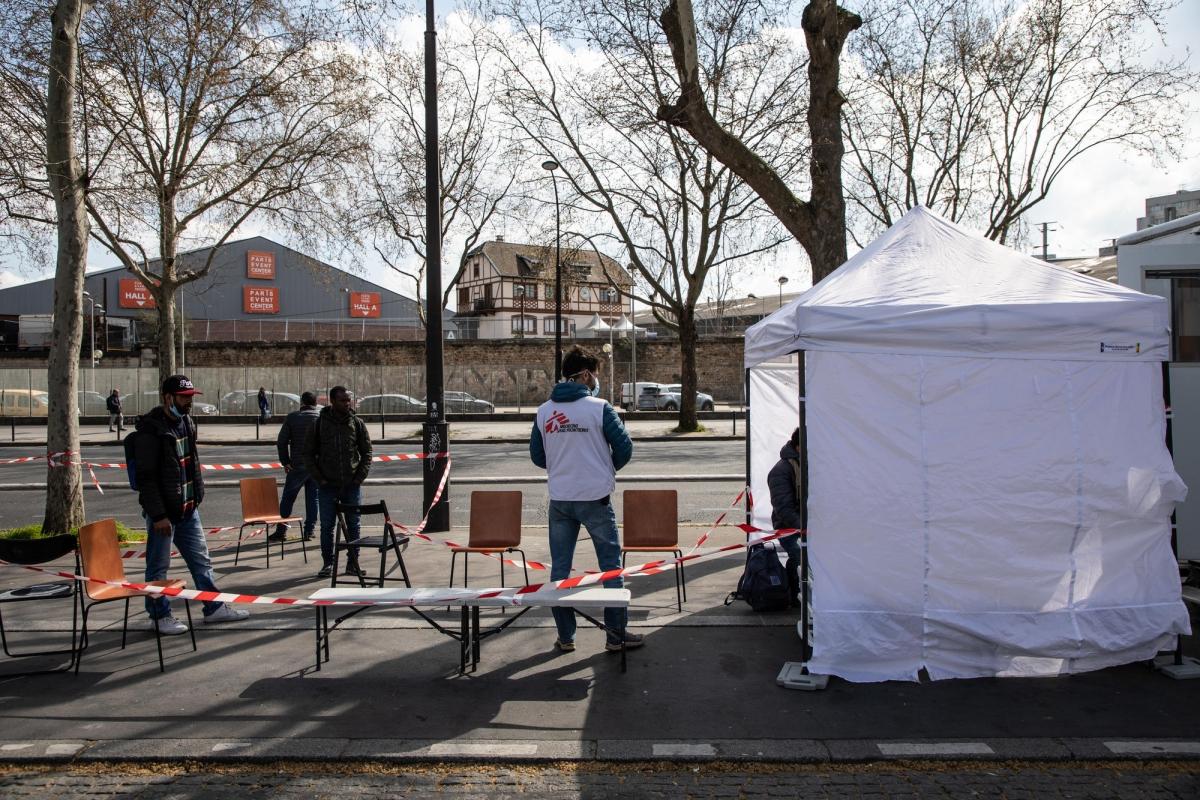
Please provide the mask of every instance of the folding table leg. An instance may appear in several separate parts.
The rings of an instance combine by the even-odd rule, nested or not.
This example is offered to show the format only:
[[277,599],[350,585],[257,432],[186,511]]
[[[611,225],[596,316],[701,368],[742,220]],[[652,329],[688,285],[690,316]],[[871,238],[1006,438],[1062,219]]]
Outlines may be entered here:
[[322,607],[314,607],[315,617],[314,629],[315,633],[315,670],[320,672],[321,666],[321,652],[322,644],[321,637],[322,627],[321,623]]
[[480,634],[480,608],[477,606],[471,606],[472,626],[472,667],[473,671],[477,668],[480,658],[481,639]]
[[460,675],[464,675],[466,671],[469,649],[471,645],[471,640],[469,614],[469,607],[465,605],[461,606],[460,625]]

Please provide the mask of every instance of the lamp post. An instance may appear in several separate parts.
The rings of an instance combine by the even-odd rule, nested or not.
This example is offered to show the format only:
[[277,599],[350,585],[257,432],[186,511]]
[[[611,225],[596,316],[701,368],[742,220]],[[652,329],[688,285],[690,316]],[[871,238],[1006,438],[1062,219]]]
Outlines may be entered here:
[[555,336],[555,383],[561,382],[562,377],[561,371],[562,351],[562,308],[561,263],[561,239],[560,210],[555,171],[560,167],[559,163],[551,158],[542,163],[543,168],[551,173],[552,181],[554,188],[556,231],[555,254],[555,321],[556,325]]
[[102,313],[105,307],[97,305],[89,292],[85,291],[82,294],[82,298],[89,303],[90,309],[89,317],[90,325],[90,357],[91,367],[90,371],[91,377],[91,391],[95,392],[95,370],[97,357],[96,356],[95,340],[94,319],[97,307]]
[[[614,395],[613,370],[613,347],[611,343],[602,344],[602,351],[607,355],[609,363],[608,368],[610,379],[610,401],[613,400]],[[610,332],[610,339],[611,337],[611,330]]]
[[784,285],[787,284],[789,279],[785,276],[780,276],[777,280],[779,287],[779,307],[782,308],[782,290]]

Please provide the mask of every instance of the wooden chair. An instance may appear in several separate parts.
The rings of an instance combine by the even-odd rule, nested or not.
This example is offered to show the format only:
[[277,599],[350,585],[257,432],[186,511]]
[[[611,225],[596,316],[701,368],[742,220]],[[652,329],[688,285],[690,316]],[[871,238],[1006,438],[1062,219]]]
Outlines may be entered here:
[[[303,517],[280,517],[278,490],[275,477],[263,477],[261,478],[248,478],[240,480],[241,505],[243,516],[243,522],[239,529],[234,565],[237,566],[245,527],[263,527],[264,536],[269,536],[271,525],[301,521]],[[266,540],[264,549],[266,554],[266,567],[270,567],[270,542]],[[307,563],[307,549],[305,541],[302,536],[300,540],[305,563]],[[280,559],[284,558],[284,542],[280,541]]]
[[[80,583],[75,580],[38,583],[0,592],[0,607],[7,603],[62,599],[70,599],[72,612],[71,648],[33,651],[11,651],[0,612],[0,639],[5,655],[14,658],[37,657],[69,654],[70,658],[65,666],[17,673],[6,673],[3,677],[11,677],[71,670],[77,657],[77,638],[79,606],[75,603]],[[0,559],[15,564],[37,565],[51,562],[77,551],[77,538],[70,533],[36,539],[0,539]],[[79,568],[78,554],[75,558],[76,573]]]
[[[464,556],[464,587],[469,586],[468,556],[472,553],[498,554],[520,553],[523,564],[525,585],[529,584],[528,569],[524,552],[519,547],[521,540],[522,495],[521,491],[472,491],[471,496],[468,546],[451,547],[452,556],[449,586],[454,586],[455,561],[460,553]],[[500,585],[505,587],[504,560],[501,556],[500,563]]]
[[[124,564],[120,554],[115,521],[110,518],[80,527],[79,533],[79,550],[82,574],[95,579],[125,583]],[[122,633],[121,650],[126,644],[130,598],[144,598],[144,593],[121,587],[84,581],[81,599],[82,632],[79,650],[75,660],[75,670],[77,674],[83,655],[88,645],[88,615],[92,607],[99,604],[121,600],[125,601]],[[161,636],[157,624],[152,624],[156,639],[160,672],[165,672]],[[157,580],[146,583],[166,588],[187,588],[182,580]],[[184,600],[193,650],[197,649],[189,602]]]
[[[678,541],[678,498],[676,490],[626,490],[623,494],[623,527],[622,564],[624,568],[627,552],[673,553],[678,559],[682,554]],[[682,613],[682,601],[686,599],[685,577],[682,561],[674,564],[678,608]]]

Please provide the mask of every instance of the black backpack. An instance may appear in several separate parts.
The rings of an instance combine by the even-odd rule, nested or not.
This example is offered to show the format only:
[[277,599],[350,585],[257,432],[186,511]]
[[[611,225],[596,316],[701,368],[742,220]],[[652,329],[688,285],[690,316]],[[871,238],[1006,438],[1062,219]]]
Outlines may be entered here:
[[131,490],[138,491],[135,460],[136,438],[141,434],[135,429],[125,436],[123,440],[124,454],[129,485]]
[[735,600],[745,600],[755,612],[765,612],[783,610],[789,606],[789,587],[787,574],[774,549],[761,544],[750,547],[745,569],[738,583],[737,589],[726,598],[725,605],[730,605]]

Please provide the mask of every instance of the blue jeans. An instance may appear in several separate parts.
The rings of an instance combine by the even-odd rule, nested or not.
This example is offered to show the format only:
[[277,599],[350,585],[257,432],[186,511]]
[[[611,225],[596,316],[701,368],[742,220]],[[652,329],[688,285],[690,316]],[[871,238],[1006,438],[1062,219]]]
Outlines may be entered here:
[[[336,521],[335,503],[361,505],[362,494],[360,485],[337,486],[328,484],[319,487],[318,498],[321,531],[320,542],[322,556],[324,564],[332,564],[334,552],[334,532]],[[346,514],[346,537],[348,541],[358,540],[360,532],[360,515],[356,513]],[[349,558],[356,560],[359,548],[355,547],[349,550]]]
[[304,469],[293,466],[286,474],[285,484],[280,502],[279,515],[284,518],[291,516],[294,503],[302,488],[305,493],[305,511],[303,525],[303,536],[311,536],[315,529],[318,518],[318,485],[315,479],[311,478]]
[[[151,519],[143,513],[147,528],[147,547],[145,577],[146,581],[167,579],[172,543],[179,553],[191,573],[193,588],[203,591],[219,591],[214,582],[209,553],[198,511],[193,511],[188,517],[177,523],[173,523],[170,536],[154,532]],[[162,596],[156,598],[147,596],[144,603],[150,618],[157,619],[170,615],[169,598]],[[203,615],[208,616],[220,608],[224,603],[205,601]]]
[[[615,514],[609,499],[590,501],[567,501],[551,499],[549,507],[549,543],[552,561],[551,580],[556,581],[570,577],[574,553],[581,524],[585,527],[592,540],[600,571],[619,569],[621,553]],[[553,607],[552,612],[561,642],[572,642],[575,636],[576,624],[574,609]],[[605,608],[604,619],[610,641],[619,641],[623,637],[627,622],[627,608]],[[623,588],[623,579],[619,577],[602,583],[607,588]]]

